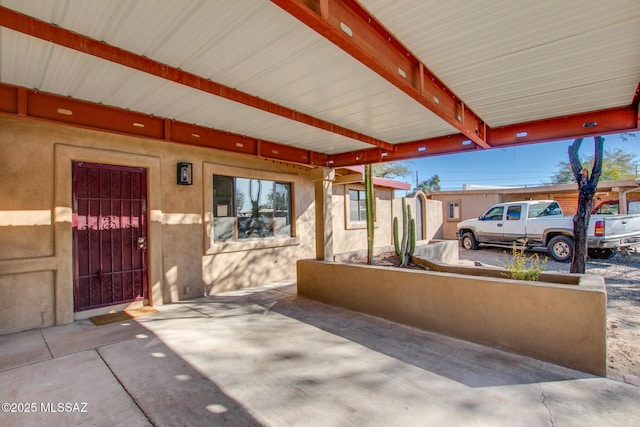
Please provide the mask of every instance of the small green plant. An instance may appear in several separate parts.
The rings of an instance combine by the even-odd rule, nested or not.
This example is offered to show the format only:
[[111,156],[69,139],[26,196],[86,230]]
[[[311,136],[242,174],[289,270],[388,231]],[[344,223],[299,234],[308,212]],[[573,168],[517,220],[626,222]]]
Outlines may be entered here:
[[[507,270],[503,275],[508,278],[518,280],[537,281],[540,273],[544,271],[548,260],[546,256],[542,260],[538,253],[528,256],[524,253],[526,242],[525,240],[523,247],[518,248],[515,241],[512,248],[510,261],[503,263],[503,267]],[[507,252],[504,252],[505,258],[508,256]]]

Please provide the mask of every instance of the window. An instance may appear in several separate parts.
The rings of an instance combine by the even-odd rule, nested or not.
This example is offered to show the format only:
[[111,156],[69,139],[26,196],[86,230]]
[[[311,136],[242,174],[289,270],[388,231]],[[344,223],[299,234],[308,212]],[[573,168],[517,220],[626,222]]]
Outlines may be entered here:
[[366,221],[366,195],[365,191],[361,190],[355,190],[349,189],[349,201],[350,221],[354,222],[361,221]]
[[460,202],[450,202],[448,205],[448,219],[452,220],[459,219],[460,219]]
[[216,175],[213,179],[214,229],[214,240],[237,240],[258,239],[283,236],[287,237],[291,236],[291,184],[267,180],[243,178]]
[[618,214],[619,212],[619,203],[615,202],[607,203],[609,202],[603,202],[594,213],[597,214]]
[[513,206],[509,206],[507,212],[507,221],[512,220],[520,220],[522,207],[520,205],[517,205]]
[[487,220],[503,220],[504,206],[498,206],[492,208],[485,214],[484,219]]
[[546,203],[542,203],[532,204],[529,207],[529,218],[533,218],[537,217],[557,215],[562,215],[562,211],[560,207],[557,202],[550,202]]

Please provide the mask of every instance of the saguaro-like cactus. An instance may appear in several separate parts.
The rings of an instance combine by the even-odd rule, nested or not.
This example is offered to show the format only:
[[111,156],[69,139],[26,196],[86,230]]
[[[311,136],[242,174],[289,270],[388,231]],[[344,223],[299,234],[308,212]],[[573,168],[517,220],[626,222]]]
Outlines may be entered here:
[[406,203],[406,198],[402,197],[402,202],[403,232],[402,239],[399,238],[399,224],[398,217],[394,217],[393,223],[394,243],[395,252],[399,259],[401,267],[405,267],[409,261],[414,252],[416,243],[415,223],[415,219],[412,218],[410,205],[408,207]]
[[374,263],[374,236],[375,214],[375,201],[373,181],[373,169],[371,163],[364,166],[365,190],[366,216],[367,234],[368,264],[373,265]]

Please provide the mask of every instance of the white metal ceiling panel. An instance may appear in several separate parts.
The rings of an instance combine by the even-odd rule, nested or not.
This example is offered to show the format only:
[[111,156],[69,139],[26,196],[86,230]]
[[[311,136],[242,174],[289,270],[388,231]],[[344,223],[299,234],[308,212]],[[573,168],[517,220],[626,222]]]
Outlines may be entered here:
[[160,116],[298,147],[332,154],[369,148],[370,145],[240,104],[122,66],[5,29],[0,29],[0,62],[3,82],[27,87],[90,101]]
[[640,3],[636,0],[619,0],[614,2],[574,0],[540,2],[504,0],[469,1],[463,0],[436,1],[412,0],[362,0],[362,4],[370,11],[462,99],[491,126],[496,126],[629,104],[640,78]]
[[0,79],[4,82],[29,88],[39,88],[43,78],[46,67],[50,57],[53,46],[32,38],[25,37],[16,32],[0,28]]
[[[621,87],[631,88],[631,94],[635,87],[629,80],[623,83],[613,80],[592,85],[588,85],[577,88],[570,88],[556,93],[554,102],[550,102],[548,95],[543,93],[527,97],[525,101],[527,105],[526,117],[528,121],[544,119],[550,116],[557,117],[565,115],[567,110],[577,112],[594,110],[593,98],[600,98],[598,109],[604,109],[618,107],[617,99],[628,97],[629,91],[620,90]],[[523,99],[513,99],[491,106],[492,113],[501,123],[510,124],[523,122],[526,120],[514,120],[515,112],[522,110]],[[618,97],[614,97],[617,92]]]
[[[393,143],[457,133],[454,129],[411,98],[268,0],[0,0],[2,5],[77,32],[341,126]],[[618,0],[614,3],[595,0],[572,0],[539,2],[520,0],[360,0],[364,5],[491,127],[629,104],[640,77],[640,1]],[[371,146],[108,62],[0,28],[0,81],[116,106],[329,153],[349,151]]]
[[154,0],[111,2],[95,0],[49,1],[44,8],[36,7],[34,1],[3,0],[6,6],[108,43],[268,100],[373,137],[394,143],[454,133],[454,129],[428,110],[272,3],[266,0],[220,0],[212,1]]
[[[193,73],[320,118],[390,142],[398,142],[429,136],[435,136],[455,132],[452,128],[423,107],[327,41],[269,2],[244,1],[222,7],[214,2],[205,4],[179,28],[157,53],[157,59]],[[206,17],[206,27],[212,30],[209,38],[203,37],[202,26]],[[392,117],[389,110],[396,112]]]

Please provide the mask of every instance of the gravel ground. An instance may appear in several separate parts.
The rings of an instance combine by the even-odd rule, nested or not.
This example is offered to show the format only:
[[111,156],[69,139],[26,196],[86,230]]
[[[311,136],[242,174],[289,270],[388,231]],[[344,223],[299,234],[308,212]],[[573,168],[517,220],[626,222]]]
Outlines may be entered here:
[[[607,287],[608,307],[607,311],[608,321],[608,376],[614,379],[623,380],[640,386],[640,253],[631,252],[627,256],[623,256],[619,253],[609,260],[596,260],[588,259],[586,272],[603,276]],[[486,265],[501,266],[508,262],[509,250],[494,248],[483,248],[474,251],[460,248],[459,256],[461,260],[477,261]],[[569,272],[569,264],[561,263],[549,260],[546,265],[546,271]],[[544,257],[545,253],[539,254]]]

